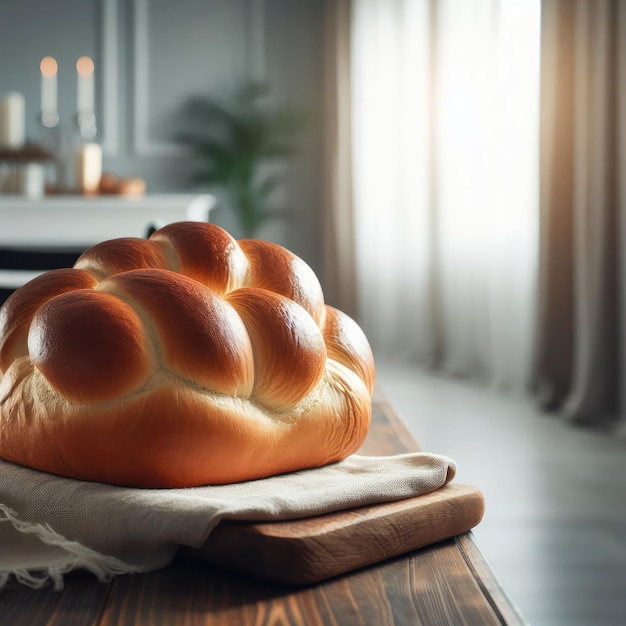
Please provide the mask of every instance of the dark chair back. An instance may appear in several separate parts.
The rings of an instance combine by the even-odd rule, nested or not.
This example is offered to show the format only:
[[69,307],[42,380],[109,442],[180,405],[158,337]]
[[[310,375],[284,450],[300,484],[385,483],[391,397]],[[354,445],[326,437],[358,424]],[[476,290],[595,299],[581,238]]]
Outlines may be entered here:
[[[6,247],[0,247],[0,306],[20,284],[19,277],[20,273],[24,273],[23,283],[33,277],[33,272],[42,272],[53,269],[72,267],[83,251],[82,249],[48,248],[39,247],[33,248],[14,248]],[[10,273],[11,281],[5,279]],[[5,278],[3,281],[3,273]]]

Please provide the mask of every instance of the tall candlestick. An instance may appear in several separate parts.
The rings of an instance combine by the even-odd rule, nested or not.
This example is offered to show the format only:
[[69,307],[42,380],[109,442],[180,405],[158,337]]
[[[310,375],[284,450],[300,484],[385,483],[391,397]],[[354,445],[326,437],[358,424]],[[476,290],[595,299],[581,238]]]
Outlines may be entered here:
[[10,92],[0,103],[0,147],[11,149],[19,149],[23,147],[25,136],[25,104],[23,95],[16,92]]
[[47,56],[42,59],[40,63],[40,70],[42,75],[41,84],[41,120],[43,125],[50,128],[55,126],[59,123],[59,118],[57,108],[57,80],[58,66],[57,62],[53,57]]
[[78,73],[78,88],[77,93],[78,95],[77,110],[79,114],[93,114],[94,108],[94,62],[90,57],[84,56],[79,58],[76,64],[76,68]]
[[94,110],[94,62],[90,57],[84,56],[78,59],[76,66],[78,74],[77,97],[78,95],[77,108],[77,121],[81,138],[88,141],[93,139],[96,134],[96,124]]

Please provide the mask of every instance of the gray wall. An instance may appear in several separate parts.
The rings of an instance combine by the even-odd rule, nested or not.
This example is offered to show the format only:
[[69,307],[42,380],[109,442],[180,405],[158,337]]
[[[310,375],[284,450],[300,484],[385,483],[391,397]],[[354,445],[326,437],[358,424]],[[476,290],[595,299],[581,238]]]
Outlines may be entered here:
[[[38,124],[40,93],[39,62],[44,55],[54,56],[59,63],[59,112],[62,124],[71,125],[76,111],[76,60],[84,54],[93,57],[96,65],[96,108],[99,136],[104,155],[104,169],[118,174],[144,177],[149,193],[195,190],[188,179],[193,163],[191,157],[171,140],[178,120],[177,113],[186,98],[195,94],[221,95],[251,77],[268,80],[275,101],[297,104],[320,114],[322,95],[322,3],[317,0],[113,0],[0,0],[0,94],[13,90],[25,94],[28,139],[37,142],[41,136]],[[298,157],[285,166],[285,186],[277,193],[277,202],[293,209],[296,217],[288,222],[273,222],[259,234],[289,247],[319,270],[320,141],[319,116],[313,121]],[[223,210],[214,214],[213,220],[237,234],[231,215]]]

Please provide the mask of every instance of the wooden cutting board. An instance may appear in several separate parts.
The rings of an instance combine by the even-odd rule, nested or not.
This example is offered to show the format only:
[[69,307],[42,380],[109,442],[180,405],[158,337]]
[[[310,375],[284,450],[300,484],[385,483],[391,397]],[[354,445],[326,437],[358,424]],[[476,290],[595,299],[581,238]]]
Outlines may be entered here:
[[468,531],[481,521],[484,511],[484,500],[479,488],[462,484],[450,484],[432,493],[400,501],[363,507],[296,521],[259,523],[222,522],[212,533],[202,550],[188,554],[229,570],[266,580],[288,584],[304,584],[316,582],[390,558]]

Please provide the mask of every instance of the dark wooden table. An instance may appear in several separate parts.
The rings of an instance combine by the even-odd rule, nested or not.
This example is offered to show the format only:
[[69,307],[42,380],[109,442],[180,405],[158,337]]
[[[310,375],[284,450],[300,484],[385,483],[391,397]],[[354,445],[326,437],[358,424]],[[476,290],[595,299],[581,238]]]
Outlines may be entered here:
[[[526,623],[500,586],[468,532],[454,538],[325,582],[305,587],[286,587],[235,576],[200,563],[179,559],[165,569],[147,574],[121,576],[108,583],[99,583],[89,574],[73,574],[67,577],[65,588],[57,593],[51,589],[34,590],[12,583],[0,593],[0,625],[5,626],[100,626],[285,625],[417,625],[473,625],[482,626]],[[374,400],[374,416],[370,434],[359,453],[381,455],[417,451],[418,445],[382,394],[377,393]]]

